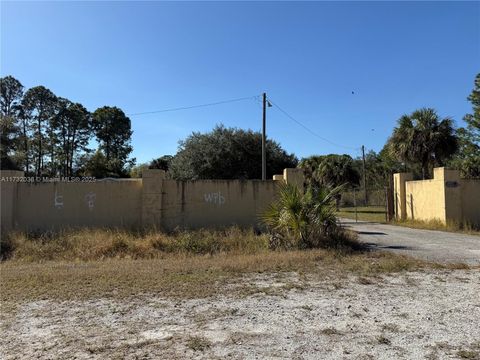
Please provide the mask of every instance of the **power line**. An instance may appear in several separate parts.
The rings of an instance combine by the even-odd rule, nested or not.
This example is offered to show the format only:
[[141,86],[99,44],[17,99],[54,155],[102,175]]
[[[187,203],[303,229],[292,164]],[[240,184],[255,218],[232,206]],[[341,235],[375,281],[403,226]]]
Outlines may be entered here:
[[315,136],[326,142],[327,142],[335,146],[347,149],[354,150],[359,150],[359,148],[356,148],[339,144],[329,140],[329,139],[323,137],[318,134],[302,123],[296,119],[284,110],[277,105],[276,103],[271,100],[271,98],[268,98],[268,99],[272,105],[273,105],[291,120],[293,121],[310,133]]
[[133,113],[127,115],[130,116],[136,116],[150,114],[169,112],[184,110],[186,110],[196,108],[212,106],[218,105],[235,102],[246,100],[258,99],[258,95],[254,96],[244,97],[221,101],[211,103],[207,103],[198,105],[189,106],[159,110],[145,112]]

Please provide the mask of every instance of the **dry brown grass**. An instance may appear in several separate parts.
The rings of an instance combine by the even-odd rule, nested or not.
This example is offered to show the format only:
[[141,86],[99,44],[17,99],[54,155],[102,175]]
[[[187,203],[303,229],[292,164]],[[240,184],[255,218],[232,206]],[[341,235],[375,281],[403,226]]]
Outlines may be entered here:
[[[10,238],[15,242],[15,248],[9,260],[0,263],[1,281],[1,299],[5,301],[19,301],[27,299],[82,299],[87,298],[139,296],[146,293],[169,297],[206,297],[226,291],[248,291],[243,276],[247,274],[269,272],[273,273],[292,272],[336,279],[352,275],[366,277],[395,272],[417,270],[438,265],[391,253],[355,251],[344,248],[282,251],[269,251],[267,235],[257,235],[251,230],[233,228],[221,231],[202,231],[186,233],[182,232],[170,235],[159,233],[134,234],[116,230],[85,230],[38,237],[28,237],[22,234],[16,234]],[[236,286],[224,286],[228,283]]]
[[195,336],[191,337],[187,340],[187,346],[191,349],[195,351],[203,351],[211,347],[211,342],[207,339],[203,337]]
[[76,260],[87,261],[111,258],[120,258],[147,259],[163,257],[167,253],[211,254],[225,252],[254,253],[268,249],[268,235],[258,235],[251,229],[241,229],[236,226],[222,230],[177,231],[169,234],[155,231],[141,232],[134,232],[116,229],[98,229],[64,230],[56,233],[28,234],[22,232],[9,234],[2,237],[2,242],[7,245],[7,251],[2,253],[4,258],[23,261]]
[[[340,255],[331,250],[273,251],[254,254],[231,253],[208,255],[166,254],[163,258],[147,259],[112,259],[82,262],[51,261],[39,263],[8,261],[0,265],[1,279],[1,300],[6,301],[16,301],[36,299],[83,299],[87,298],[136,296],[146,293],[169,297],[189,298],[206,297],[224,292],[239,291],[243,293],[249,285],[242,282],[244,274],[271,272],[295,272],[333,278],[345,277],[351,274],[362,276],[374,276],[385,273],[422,269],[431,265],[421,261],[388,253],[356,253]],[[239,285],[232,287],[225,287],[227,283]]]

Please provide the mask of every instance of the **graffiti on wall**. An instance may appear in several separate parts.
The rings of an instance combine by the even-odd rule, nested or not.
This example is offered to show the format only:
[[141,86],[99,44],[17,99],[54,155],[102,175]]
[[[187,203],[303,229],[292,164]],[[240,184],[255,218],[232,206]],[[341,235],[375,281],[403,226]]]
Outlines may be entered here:
[[55,208],[60,209],[62,209],[64,204],[63,201],[63,195],[59,195],[56,190],[55,192],[54,199],[54,204]]
[[85,195],[85,200],[90,211],[92,211],[93,210],[95,206],[96,194],[92,192],[90,192]]
[[226,201],[224,196],[220,193],[222,192],[215,192],[211,193],[205,193],[204,196],[205,202],[210,203],[217,205],[223,205],[225,202]]

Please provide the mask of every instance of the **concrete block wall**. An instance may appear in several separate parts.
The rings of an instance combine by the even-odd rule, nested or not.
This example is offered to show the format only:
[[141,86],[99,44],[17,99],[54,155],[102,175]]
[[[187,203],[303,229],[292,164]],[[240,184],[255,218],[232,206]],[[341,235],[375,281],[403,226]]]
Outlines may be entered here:
[[[84,183],[47,182],[29,183],[14,181],[5,181],[1,183],[1,221],[2,231],[17,230],[40,231],[73,227],[111,227],[134,228],[144,227],[171,230],[177,227],[190,228],[237,225],[258,227],[259,223],[259,216],[274,199],[277,193],[279,181],[284,181],[303,187],[303,171],[295,169],[286,169],[283,175],[277,175],[274,180],[265,181],[255,180],[214,180],[178,181],[166,179],[166,173],[162,170],[145,170],[142,179],[115,179]],[[1,177],[23,176],[22,172],[2,172]]]
[[143,170],[142,177],[142,210],[141,221],[143,226],[148,227],[161,227],[162,207],[162,201],[164,181],[166,177],[166,174],[164,170],[156,169]]
[[0,225],[0,229],[2,232],[13,228],[15,220],[15,215],[17,204],[16,198],[18,182],[15,178],[19,178],[23,177],[24,173],[23,171],[4,170],[0,170],[0,200],[1,204],[0,211],[1,218]]
[[[19,182],[18,180],[1,182],[1,222],[2,231],[8,231],[12,229],[30,231],[45,231],[71,227],[111,227],[136,228],[141,226],[142,180],[138,179],[118,180],[112,179],[93,182]],[[7,179],[6,172],[2,170],[0,177]],[[23,178],[23,171],[16,175]]]
[[405,173],[394,174],[394,185],[395,209],[396,219],[403,220],[407,219],[428,221],[429,220],[436,220],[446,223],[450,221],[459,222],[468,222],[475,225],[480,225],[480,180],[470,180],[460,179],[460,171],[444,168],[434,168],[434,178],[430,180],[411,181],[413,174]]
[[393,175],[394,191],[394,205],[395,215],[397,220],[404,220],[407,218],[406,195],[406,181],[413,180],[413,174],[409,173],[397,173]]

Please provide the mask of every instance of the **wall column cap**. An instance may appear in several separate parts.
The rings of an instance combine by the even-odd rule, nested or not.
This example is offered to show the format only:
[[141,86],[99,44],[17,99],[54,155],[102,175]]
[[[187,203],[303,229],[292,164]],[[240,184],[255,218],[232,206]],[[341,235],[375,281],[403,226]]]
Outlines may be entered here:
[[459,181],[460,179],[460,171],[458,170],[451,169],[444,167],[437,167],[439,168],[434,168],[434,180],[451,181]]

